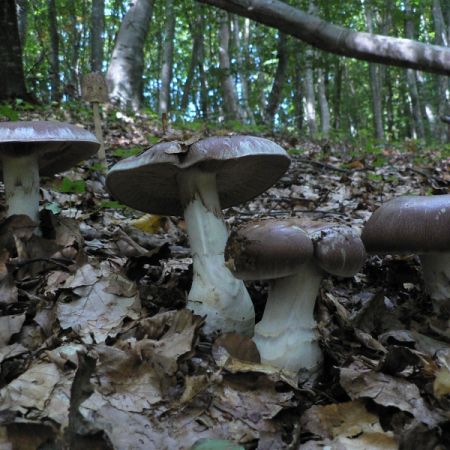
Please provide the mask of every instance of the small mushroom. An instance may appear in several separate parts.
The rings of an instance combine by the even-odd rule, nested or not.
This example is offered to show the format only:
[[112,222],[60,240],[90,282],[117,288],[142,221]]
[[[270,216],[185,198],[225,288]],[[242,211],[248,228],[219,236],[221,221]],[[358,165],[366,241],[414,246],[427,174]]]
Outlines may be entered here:
[[418,254],[422,265],[425,288],[433,302],[434,307],[437,312],[442,308],[450,312],[450,195],[437,195],[435,196],[401,196],[386,202],[375,211],[365,225],[362,234],[362,239],[368,253],[389,254]]
[[0,123],[0,166],[3,177],[7,207],[7,217],[16,214],[25,214],[37,223],[39,218],[39,175],[49,176],[61,171],[67,170],[80,161],[90,156],[97,151],[99,144],[93,134],[81,128],[65,123],[41,121],[25,122],[6,122]]
[[95,131],[97,139],[100,144],[100,147],[98,151],[98,158],[102,164],[106,164],[106,158],[102,128],[99,105],[108,102],[108,93],[107,84],[104,76],[99,72],[94,72],[84,75],[82,82],[82,96],[84,100],[92,104],[94,121]]
[[269,188],[288,168],[290,159],[286,152],[278,145],[266,139],[248,136],[227,137],[211,137],[186,145],[180,142],[163,142],[152,147],[141,155],[123,160],[111,168],[107,176],[106,185],[113,196],[125,204],[139,210],[160,215],[184,215],[193,257],[193,284],[188,296],[188,308],[200,315],[206,315],[205,332],[237,332],[252,336],[254,327],[254,307],[242,281],[235,279],[224,264],[224,249],[228,234],[221,210],[248,200]]
[[270,290],[265,310],[261,321],[256,325],[253,339],[260,353],[262,362],[295,373],[300,371],[309,374],[316,372],[322,362],[322,355],[316,335],[316,327],[313,312],[321,281],[326,273],[344,277],[353,276],[361,267],[365,259],[365,251],[360,238],[354,230],[343,225],[312,222],[307,222],[300,219],[290,219],[282,220],[271,219],[243,225],[231,234],[226,246],[225,254],[226,264],[237,278],[248,280],[264,279],[271,280]]

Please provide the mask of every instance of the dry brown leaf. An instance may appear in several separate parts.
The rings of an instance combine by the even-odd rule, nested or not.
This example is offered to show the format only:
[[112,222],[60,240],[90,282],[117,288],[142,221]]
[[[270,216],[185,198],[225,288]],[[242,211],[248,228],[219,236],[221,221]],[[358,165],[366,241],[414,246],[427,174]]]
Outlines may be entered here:
[[21,314],[19,315],[11,315],[0,317],[0,347],[7,345],[12,336],[20,331],[25,321],[25,314]]

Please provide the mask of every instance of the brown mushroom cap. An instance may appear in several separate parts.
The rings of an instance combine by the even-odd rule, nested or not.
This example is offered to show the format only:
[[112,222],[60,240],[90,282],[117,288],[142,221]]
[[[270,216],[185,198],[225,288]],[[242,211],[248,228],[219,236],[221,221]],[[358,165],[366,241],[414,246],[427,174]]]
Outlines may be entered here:
[[357,231],[347,226],[339,224],[322,222],[307,222],[299,220],[298,225],[303,228],[313,241],[314,249],[314,257],[315,261],[322,270],[333,275],[344,277],[350,277],[356,274],[360,270],[364,263],[366,258],[366,252],[362,241]]
[[106,80],[104,76],[99,72],[93,72],[83,76],[81,85],[82,95],[83,99],[89,102],[106,103],[108,100],[108,92]]
[[362,239],[367,251],[371,253],[422,253],[445,252],[450,250],[450,195],[437,195],[435,196],[402,196],[387,202],[375,211],[367,222],[362,233]]
[[295,220],[285,220],[269,219],[244,225],[232,232],[228,240],[225,250],[226,265],[237,278],[245,280],[282,278],[293,274],[299,271],[301,266],[313,257],[313,248],[312,241],[305,232],[296,224]]
[[182,215],[183,209],[180,199],[177,177],[185,169],[196,167],[206,172],[215,172],[217,176],[217,185],[219,197],[222,208],[226,208],[249,200],[272,186],[288,168],[290,159],[286,152],[278,145],[267,139],[249,136],[232,136],[230,137],[212,137],[200,140],[188,146],[178,142],[164,142],[155,145],[140,155],[123,160],[112,167],[107,176],[106,185],[113,196],[123,203],[138,210],[163,215]]
[[244,280],[259,279],[276,279],[296,273],[306,261],[312,260],[324,271],[331,274],[344,277],[352,276],[359,271],[363,264],[366,256],[364,246],[357,232],[349,227],[338,224],[319,222],[314,222],[294,218],[285,220],[271,219],[250,223],[239,228],[230,234],[225,251],[225,258],[230,269],[236,277]]
[[25,121],[23,122],[6,122],[0,123],[0,179],[2,179],[1,168],[2,170],[1,156],[5,154],[12,156],[27,156],[31,154],[38,154],[39,175],[47,176],[70,169],[77,163],[96,153],[100,145],[95,136],[87,130],[67,123],[44,121]]

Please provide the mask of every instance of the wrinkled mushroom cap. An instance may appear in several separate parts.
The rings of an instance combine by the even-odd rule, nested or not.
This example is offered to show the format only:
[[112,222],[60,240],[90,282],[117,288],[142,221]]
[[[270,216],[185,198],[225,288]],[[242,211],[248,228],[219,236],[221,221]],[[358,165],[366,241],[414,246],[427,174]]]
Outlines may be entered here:
[[108,101],[108,92],[106,80],[104,76],[99,72],[93,72],[83,76],[82,81],[81,90],[82,88],[82,96],[85,101],[91,102],[104,103]]
[[315,261],[320,268],[326,272],[336,276],[345,277],[349,277],[353,276],[360,270],[364,263],[366,258],[366,252],[362,241],[357,231],[350,227],[340,224],[321,222],[307,222],[299,220],[298,225],[303,228],[313,241],[314,249],[314,257]]
[[450,195],[437,195],[435,196],[402,196],[387,202],[375,211],[365,225],[362,234],[362,239],[367,251],[371,253],[416,253],[421,254],[439,252],[445,252],[450,250]]
[[225,257],[227,265],[237,278],[248,280],[255,279],[274,279],[292,275],[300,270],[304,263],[312,259],[325,272],[338,276],[347,277],[352,276],[358,272],[364,263],[366,256],[364,246],[357,232],[351,228],[343,225],[320,222],[314,222],[293,218],[284,220],[272,219],[250,223],[239,228],[230,235],[225,251]]
[[0,169],[2,169],[1,157],[4,153],[9,156],[26,156],[37,153],[40,175],[47,176],[70,169],[77,163],[96,153],[100,145],[95,136],[87,130],[67,123],[46,121],[24,121],[22,122],[6,122],[0,123]]
[[311,240],[305,232],[292,220],[285,220],[269,219],[244,225],[232,232],[227,242],[225,253],[226,265],[237,278],[245,280],[282,278],[298,272],[303,264],[313,257],[313,245]]
[[106,185],[112,195],[121,202],[138,210],[163,215],[182,215],[183,209],[181,204],[177,178],[182,171],[195,167],[207,172],[215,172],[217,176],[217,185],[219,197],[222,208],[226,208],[249,200],[272,186],[288,168],[290,159],[286,152],[278,145],[267,139],[249,136],[233,136],[229,137],[212,137],[200,140],[190,145],[185,145],[179,142],[164,142],[155,145],[140,155],[123,160],[112,167],[107,176]]

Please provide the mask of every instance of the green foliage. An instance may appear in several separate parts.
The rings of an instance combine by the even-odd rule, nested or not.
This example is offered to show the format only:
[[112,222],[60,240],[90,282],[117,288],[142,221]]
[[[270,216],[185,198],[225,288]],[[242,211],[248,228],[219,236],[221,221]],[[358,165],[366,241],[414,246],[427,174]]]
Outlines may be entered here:
[[112,152],[112,155],[121,159],[130,157],[135,156],[141,153],[143,148],[139,147],[133,147],[131,148],[125,148],[117,149]]
[[119,210],[127,208],[126,205],[124,205],[117,201],[107,200],[105,200],[100,203],[99,208],[104,209],[119,209]]
[[63,179],[54,184],[54,189],[62,193],[84,193],[86,190],[86,184],[84,180],[72,180],[66,177],[63,178]]

